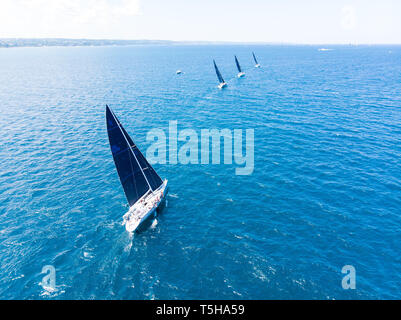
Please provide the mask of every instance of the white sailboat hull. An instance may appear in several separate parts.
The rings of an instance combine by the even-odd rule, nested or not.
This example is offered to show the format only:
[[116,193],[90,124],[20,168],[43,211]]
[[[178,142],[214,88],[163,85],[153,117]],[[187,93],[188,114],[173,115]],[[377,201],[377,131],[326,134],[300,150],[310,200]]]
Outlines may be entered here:
[[255,67],[256,68],[260,68],[260,64],[256,64]]
[[237,77],[240,78],[245,76],[245,73],[243,72],[239,72],[241,73],[238,73]]
[[157,210],[162,204],[165,201],[168,190],[167,185],[168,181],[166,179],[161,186],[156,190],[153,193],[147,194],[136,202],[123,217],[126,230],[131,233],[140,231],[142,226],[148,221],[152,218],[155,218],[157,214]]
[[223,82],[225,83],[220,83],[218,86],[219,89],[222,89],[227,86],[227,83]]

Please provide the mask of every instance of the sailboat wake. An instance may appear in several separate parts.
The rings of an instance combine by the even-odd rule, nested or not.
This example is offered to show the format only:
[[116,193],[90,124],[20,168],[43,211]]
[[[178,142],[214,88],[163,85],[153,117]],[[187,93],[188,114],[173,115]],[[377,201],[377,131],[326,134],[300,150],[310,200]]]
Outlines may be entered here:
[[152,229],[156,228],[156,227],[158,224],[158,220],[156,219],[154,219],[150,228]]

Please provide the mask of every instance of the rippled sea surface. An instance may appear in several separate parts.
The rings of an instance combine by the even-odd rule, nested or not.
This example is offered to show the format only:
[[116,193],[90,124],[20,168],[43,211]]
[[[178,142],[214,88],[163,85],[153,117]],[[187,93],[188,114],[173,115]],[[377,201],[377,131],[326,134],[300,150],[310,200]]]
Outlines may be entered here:
[[[400,236],[401,214],[401,46],[335,46],[332,51],[320,51],[315,46],[170,46],[17,48],[0,50],[0,299],[347,299],[400,298],[401,279]],[[168,130],[169,120],[178,120],[178,129],[255,129],[255,170],[250,176],[235,176],[236,165],[155,164],[155,168],[163,178],[169,179],[168,206],[146,232],[131,237],[120,223],[128,206],[110,153],[105,122],[105,103],[111,106],[138,146],[145,152],[149,145],[145,136],[152,127]],[[56,267],[56,291],[42,289],[42,268],[45,264]],[[343,265],[353,265],[356,270],[356,290],[344,290],[341,285]],[[226,90],[219,91],[212,63],[214,57],[229,85]],[[235,77],[234,53],[248,74],[242,80]],[[263,68],[253,68],[252,51],[256,53]],[[180,76],[175,75],[177,68],[186,72]]]

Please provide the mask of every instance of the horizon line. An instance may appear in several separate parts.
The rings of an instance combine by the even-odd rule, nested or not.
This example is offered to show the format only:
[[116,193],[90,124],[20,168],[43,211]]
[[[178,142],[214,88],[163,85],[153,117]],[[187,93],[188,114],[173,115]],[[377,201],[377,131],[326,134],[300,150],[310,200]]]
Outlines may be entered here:
[[200,44],[233,44],[256,45],[312,45],[310,46],[319,45],[350,45],[355,46],[362,45],[401,45],[401,43],[384,43],[370,42],[372,43],[364,42],[296,42],[290,42],[282,41],[284,42],[270,41],[242,41],[220,40],[177,40],[155,39],[141,39],[97,38],[85,38],[51,37],[0,37],[0,42],[10,40],[19,41],[25,40],[36,41],[51,40],[55,41],[59,40],[76,41],[103,41],[114,42],[112,41],[121,42],[155,42],[177,44],[193,43]]

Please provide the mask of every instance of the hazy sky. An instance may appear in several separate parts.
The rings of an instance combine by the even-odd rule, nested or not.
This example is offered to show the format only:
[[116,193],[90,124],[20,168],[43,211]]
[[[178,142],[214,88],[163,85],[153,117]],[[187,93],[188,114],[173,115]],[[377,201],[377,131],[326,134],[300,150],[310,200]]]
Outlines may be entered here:
[[211,0],[0,0],[0,37],[56,37],[79,38],[142,39],[188,40],[267,42],[315,43],[401,43],[401,0]]

